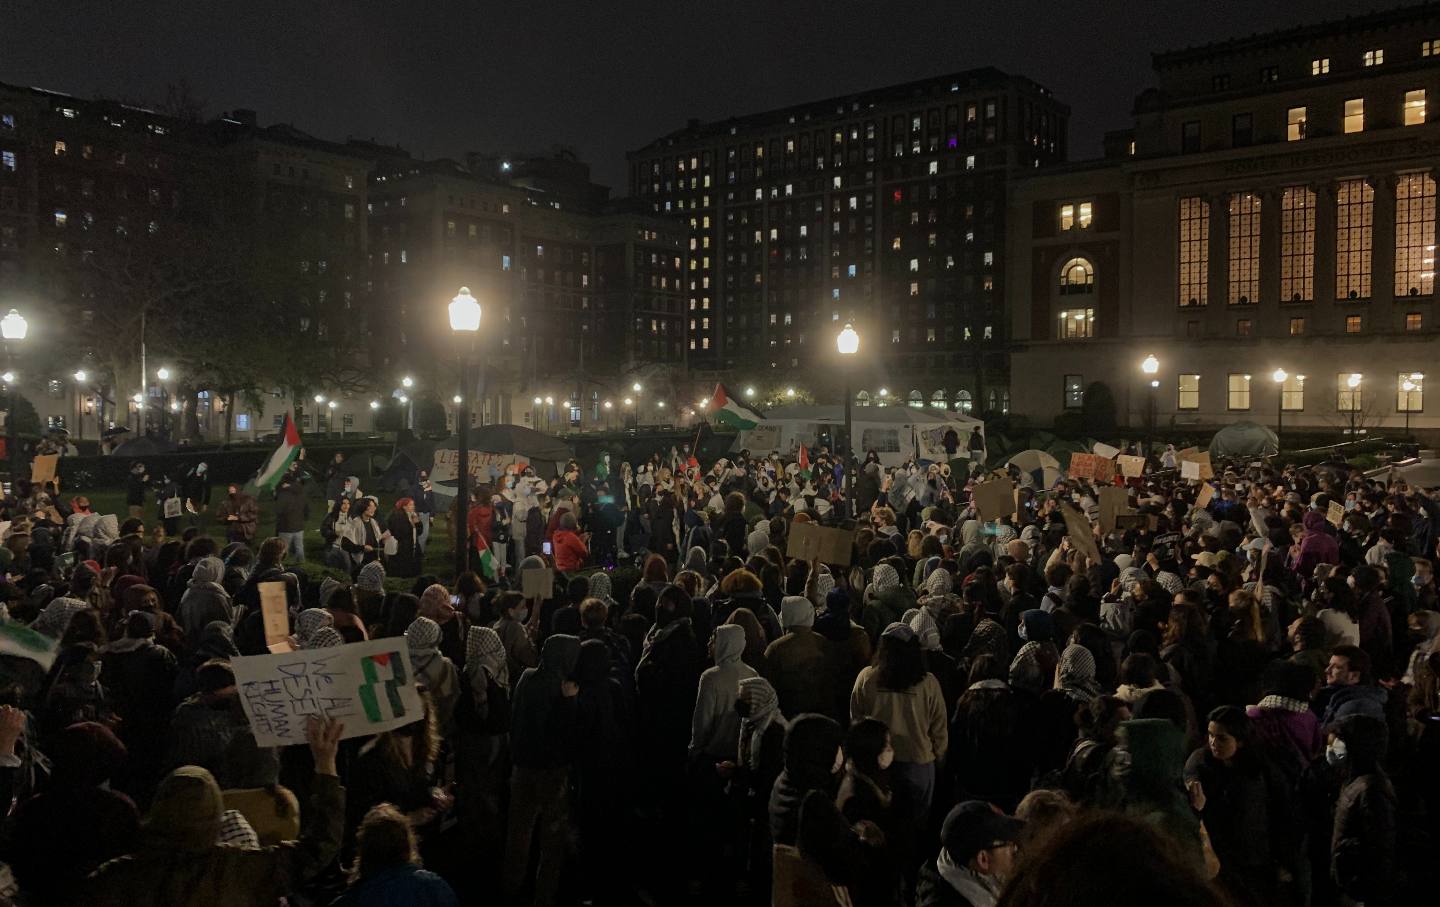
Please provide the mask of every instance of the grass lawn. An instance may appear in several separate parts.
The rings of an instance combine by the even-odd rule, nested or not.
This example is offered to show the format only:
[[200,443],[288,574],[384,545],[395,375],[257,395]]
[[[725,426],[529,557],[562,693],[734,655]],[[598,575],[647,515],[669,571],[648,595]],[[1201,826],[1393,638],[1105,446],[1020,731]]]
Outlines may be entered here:
[[[310,510],[304,541],[307,558],[302,565],[311,581],[327,576],[348,580],[342,573],[326,566],[317,559],[325,549],[320,534],[320,527],[325,515],[325,500],[316,493],[309,496]],[[431,531],[422,565],[422,572],[440,577],[446,583],[454,578],[454,554],[450,539],[448,515],[432,520]],[[124,489],[65,489],[62,495],[66,498],[78,494],[88,497],[95,513],[116,514],[122,524],[127,518]],[[254,546],[274,534],[273,500],[260,499],[260,516]],[[201,516],[199,525],[202,531],[223,542],[224,528],[214,517],[214,503],[210,510]],[[143,518],[148,532],[158,521],[158,507],[151,494],[147,499]],[[382,528],[395,500],[394,495],[379,495],[380,501],[377,518]],[[414,578],[387,578],[385,585],[387,590],[408,592],[413,584]],[[212,503],[224,498],[225,487],[217,484],[212,495]],[[187,518],[182,518],[181,529],[188,525]]]

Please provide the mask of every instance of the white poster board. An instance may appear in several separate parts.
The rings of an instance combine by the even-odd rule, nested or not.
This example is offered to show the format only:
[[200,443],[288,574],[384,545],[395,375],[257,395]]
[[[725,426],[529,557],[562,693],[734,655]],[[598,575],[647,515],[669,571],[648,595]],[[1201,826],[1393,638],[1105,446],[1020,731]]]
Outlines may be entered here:
[[308,716],[328,716],[344,723],[342,739],[377,734],[421,719],[424,711],[416,685],[407,647],[403,638],[390,638],[290,653],[237,657],[231,660],[241,701],[259,747],[282,746],[305,743]]

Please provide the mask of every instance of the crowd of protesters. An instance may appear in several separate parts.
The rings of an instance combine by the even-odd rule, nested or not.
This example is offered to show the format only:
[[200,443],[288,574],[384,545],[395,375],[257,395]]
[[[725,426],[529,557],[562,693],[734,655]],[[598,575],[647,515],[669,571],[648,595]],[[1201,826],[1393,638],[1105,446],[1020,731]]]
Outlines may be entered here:
[[[552,479],[524,467],[481,486],[462,524],[478,567],[449,584],[420,573],[437,506],[425,476],[383,522],[352,476],[327,489],[326,576],[307,575],[292,537],[216,539],[205,523],[173,537],[91,513],[88,504],[24,488],[9,502],[4,621],[54,640],[53,666],[1,645],[0,778],[11,806],[0,847],[22,904],[454,904],[657,904],[896,905],[1182,904],[1387,905],[1427,901],[1440,795],[1440,609],[1433,569],[1440,504],[1421,489],[1329,471],[1218,463],[1213,498],[1155,457],[1143,478],[1117,479],[1138,519],[1102,532],[1097,487],[1071,479],[1043,488],[1025,474],[1013,514],[978,520],[966,461],[885,468],[870,454],[850,483],[823,449],[804,461],[741,454],[704,466],[678,450],[638,465],[563,466]],[[297,650],[403,636],[425,702],[425,718],[379,736],[343,739],[335,722],[314,722],[308,747],[258,748],[238,698],[231,659],[267,651],[257,584],[285,582]],[[786,556],[796,523],[853,529],[850,556],[830,565]],[[520,578],[531,568],[553,569],[554,590],[526,598]],[[1090,536],[1077,538],[1061,513],[1068,504],[1089,518]]]

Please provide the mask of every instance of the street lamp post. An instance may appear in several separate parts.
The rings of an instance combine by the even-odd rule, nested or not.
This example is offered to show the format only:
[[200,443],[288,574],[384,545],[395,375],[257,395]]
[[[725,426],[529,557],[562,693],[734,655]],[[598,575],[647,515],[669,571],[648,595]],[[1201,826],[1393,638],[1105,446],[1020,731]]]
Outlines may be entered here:
[[1151,353],[1141,363],[1142,372],[1148,377],[1150,390],[1148,400],[1146,451],[1147,456],[1153,453],[1155,424],[1157,411],[1156,402],[1156,394],[1160,382],[1156,378],[1160,365],[1158,359]]
[[83,440],[84,397],[82,392],[85,386],[88,376],[85,370],[81,369],[76,371],[73,376],[76,383],[76,417],[77,440]]
[[167,384],[171,376],[171,371],[166,367],[161,366],[156,373],[161,392],[160,417],[160,434],[162,438],[168,438],[167,412],[168,408],[168,388]]
[[[844,428],[845,446],[843,455],[846,506],[851,518],[855,518],[853,489],[855,476],[852,436],[852,408],[851,369],[848,361],[843,364],[841,369],[844,374]],[[858,352],[860,337],[851,324],[847,323],[836,337],[837,351],[843,359],[853,356]]]
[[[6,421],[6,440],[10,471],[12,494],[15,490],[21,467],[21,456],[16,435],[16,421],[19,397],[16,376],[8,372],[6,382],[9,391],[8,409]],[[22,342],[28,334],[28,321],[13,307],[6,316],[0,319],[0,337],[4,340],[7,361],[11,353],[11,342]]]
[[[633,420],[633,428],[637,434],[640,426],[640,401],[643,390],[643,385],[639,382],[632,383],[632,391],[634,395],[634,401],[632,410]],[[631,402],[627,400],[627,406]]]
[[1272,374],[1272,378],[1277,388],[1277,425],[1276,429],[1277,443],[1277,457],[1280,450],[1280,442],[1283,417],[1283,404],[1284,384],[1288,377],[1287,372],[1282,368],[1276,368]]
[[1424,374],[1416,372],[1409,375],[1402,384],[1402,388],[1405,393],[1404,409],[1405,425],[1405,440],[1410,441],[1410,415],[1412,411],[1412,393],[1421,388]]
[[468,403],[468,362],[481,321],[482,309],[467,287],[462,287],[449,304],[449,322],[458,342],[459,390],[456,420],[458,447],[455,541],[455,568],[457,578],[468,571],[469,550],[468,537],[469,486]]
[[1351,373],[1348,377],[1346,382],[1350,392],[1349,406],[1350,414],[1350,441],[1354,443],[1356,434],[1356,421],[1361,391],[1359,389],[1362,379],[1361,373]]

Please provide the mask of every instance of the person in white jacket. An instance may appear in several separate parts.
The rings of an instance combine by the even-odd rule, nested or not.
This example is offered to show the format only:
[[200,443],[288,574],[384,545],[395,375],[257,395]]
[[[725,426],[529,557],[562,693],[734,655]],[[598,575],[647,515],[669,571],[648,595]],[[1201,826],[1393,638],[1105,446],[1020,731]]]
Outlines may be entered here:
[[697,699],[692,719],[692,736],[689,746],[689,755],[703,754],[716,762],[736,760],[741,720],[735,709],[740,681],[758,676],[757,672],[741,660],[746,641],[744,629],[738,625],[726,624],[716,628],[714,635],[714,666],[706,670],[700,677]]

